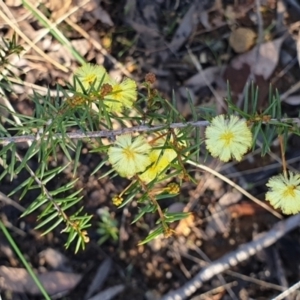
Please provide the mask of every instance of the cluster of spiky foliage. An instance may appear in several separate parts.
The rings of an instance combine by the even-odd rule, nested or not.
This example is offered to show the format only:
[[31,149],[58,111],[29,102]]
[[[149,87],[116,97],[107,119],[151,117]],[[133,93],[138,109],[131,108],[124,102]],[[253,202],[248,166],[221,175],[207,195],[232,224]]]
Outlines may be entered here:
[[[91,216],[84,213],[84,207],[77,208],[82,197],[80,190],[76,190],[76,179],[50,189],[52,181],[65,172],[67,166],[72,165],[74,178],[82,155],[83,141],[93,146],[92,152],[101,153],[102,161],[90,174],[95,174],[104,166],[110,165],[111,169],[101,176],[113,177],[117,174],[130,180],[129,185],[119,194],[112,197],[113,203],[120,207],[125,206],[137,196],[140,210],[133,222],[137,221],[146,213],[158,213],[157,228],[140,243],[145,243],[162,233],[168,236],[173,233],[168,224],[185,217],[188,213],[172,213],[162,209],[159,204],[160,200],[178,195],[183,181],[188,180],[195,181],[188,173],[185,166],[188,161],[199,161],[200,145],[204,143],[208,152],[214,157],[226,162],[232,159],[240,160],[254,146],[258,136],[263,140],[262,155],[270,150],[270,145],[276,134],[284,136],[289,130],[298,134],[299,130],[293,120],[280,121],[281,116],[279,96],[270,97],[270,106],[260,115],[256,114],[257,96],[251,101],[252,112],[248,110],[249,104],[246,98],[244,110],[237,109],[228,97],[229,115],[213,116],[204,109],[199,113],[190,100],[193,121],[187,121],[176,108],[175,101],[170,102],[161,96],[153,87],[156,77],[152,74],[147,74],[142,86],[147,92],[138,95],[136,82],[128,77],[119,83],[110,77],[102,66],[87,64],[74,71],[74,81],[65,88],[58,85],[56,97],[44,96],[35,93],[32,99],[35,106],[35,114],[31,116],[18,115],[20,122],[15,122],[13,118],[6,117],[0,128],[0,143],[3,147],[0,151],[1,163],[3,167],[0,179],[8,178],[12,179],[24,169],[30,174],[25,181],[12,191],[10,195],[18,193],[20,200],[31,190],[39,190],[38,196],[33,200],[23,216],[39,210],[39,221],[38,228],[45,227],[44,234],[53,230],[63,223],[62,232],[68,232],[67,247],[76,240],[75,252],[89,241],[87,229],[90,225]],[[281,207],[284,213],[296,213],[300,211],[299,184],[299,175],[285,172],[284,174],[271,179],[267,185],[270,189],[265,198],[276,207]],[[48,161],[58,161],[57,153],[59,149],[64,153],[68,163],[57,163],[58,167],[52,168]],[[26,154],[21,156],[17,147],[18,142],[27,142],[28,146]],[[204,139],[200,134],[199,126],[207,126]],[[34,171],[30,166],[29,161],[36,159],[37,165]],[[12,117],[16,114],[11,111],[7,111]]]

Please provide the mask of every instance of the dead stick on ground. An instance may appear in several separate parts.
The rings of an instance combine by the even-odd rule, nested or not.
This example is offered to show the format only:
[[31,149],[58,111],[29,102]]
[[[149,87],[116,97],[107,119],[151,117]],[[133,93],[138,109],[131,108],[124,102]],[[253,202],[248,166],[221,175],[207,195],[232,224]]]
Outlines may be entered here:
[[222,257],[211,264],[207,267],[201,270],[194,278],[189,281],[182,287],[178,289],[163,296],[161,300],[183,300],[190,296],[198,290],[203,284],[205,282],[209,280],[216,275],[221,273],[230,268],[247,259],[263,249],[270,246],[276,242],[282,237],[290,231],[296,228],[300,223],[300,214],[287,218],[287,220],[281,221],[274,225],[272,229],[265,233],[260,234],[258,238],[246,244],[241,245],[237,250],[230,253]]

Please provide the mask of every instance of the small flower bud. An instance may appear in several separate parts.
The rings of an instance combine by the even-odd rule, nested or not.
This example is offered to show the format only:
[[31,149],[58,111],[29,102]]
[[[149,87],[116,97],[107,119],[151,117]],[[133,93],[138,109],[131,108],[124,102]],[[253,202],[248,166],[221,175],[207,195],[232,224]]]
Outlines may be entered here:
[[170,194],[178,194],[180,192],[180,188],[178,184],[176,183],[170,183],[164,190]]
[[112,200],[113,204],[116,206],[120,206],[123,202],[123,198],[117,195],[113,197]]
[[146,82],[152,84],[156,81],[156,77],[155,74],[151,73],[147,73],[149,74],[146,74],[145,79]]
[[107,83],[104,83],[101,87],[100,93],[101,97],[104,97],[113,91],[113,89],[111,85]]

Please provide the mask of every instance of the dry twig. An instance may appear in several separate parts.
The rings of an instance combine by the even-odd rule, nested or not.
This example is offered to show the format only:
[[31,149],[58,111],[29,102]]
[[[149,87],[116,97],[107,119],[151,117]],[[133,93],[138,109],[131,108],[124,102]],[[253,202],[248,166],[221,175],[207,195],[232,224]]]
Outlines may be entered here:
[[272,229],[266,233],[262,233],[258,238],[248,243],[242,245],[236,250],[227,254],[214,262],[207,267],[200,271],[192,280],[188,281],[185,285],[178,289],[163,296],[161,300],[183,300],[190,296],[198,290],[203,284],[205,282],[209,280],[216,275],[221,273],[254,255],[263,249],[270,246],[276,242],[282,237],[290,231],[294,229],[299,225],[300,221],[300,214],[299,214],[286,219],[288,220],[281,221],[274,225]]

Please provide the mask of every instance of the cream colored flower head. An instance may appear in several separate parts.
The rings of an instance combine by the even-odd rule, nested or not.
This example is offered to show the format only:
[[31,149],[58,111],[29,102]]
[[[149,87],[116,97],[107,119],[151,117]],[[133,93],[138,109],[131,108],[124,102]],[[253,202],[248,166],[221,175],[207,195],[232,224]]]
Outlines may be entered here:
[[[139,176],[142,181],[146,183],[148,183],[163,174],[163,173],[170,164],[177,156],[177,154],[175,150],[167,147],[163,149],[157,149],[153,148],[149,155],[152,165],[143,173]],[[166,140],[165,138],[160,138],[153,143],[152,146],[157,148],[160,147],[164,147]]]
[[131,178],[136,174],[144,171],[151,163],[149,155],[151,148],[147,141],[143,136],[139,136],[134,138],[129,134],[118,136],[117,135],[115,145],[111,146],[108,151],[109,161],[114,169],[123,177]]
[[115,112],[121,112],[124,107],[128,108],[132,107],[137,98],[137,86],[135,81],[131,79],[127,78],[120,83],[116,83],[115,81],[111,80],[108,82],[112,87],[112,91],[106,95],[105,94],[104,101],[108,111]]
[[252,134],[246,123],[246,121],[241,119],[236,116],[231,115],[227,117],[224,115],[219,115],[212,119],[211,124],[207,127],[205,133],[206,141],[206,147],[213,157],[218,157],[222,161],[226,162],[233,158],[234,158],[238,161],[240,161],[244,155],[252,145]]
[[[87,90],[89,89],[91,85],[95,82],[95,88],[97,88],[100,83],[106,83],[109,79],[109,77],[104,67],[103,66],[95,65],[87,63],[76,69],[74,73],[78,78],[82,84],[83,87]],[[77,90],[82,92],[81,86],[79,85],[78,84]]]
[[274,208],[280,208],[284,214],[295,214],[300,212],[300,174],[296,174],[290,171],[286,176],[283,174],[271,177],[266,185],[270,189],[266,194],[266,198]]

